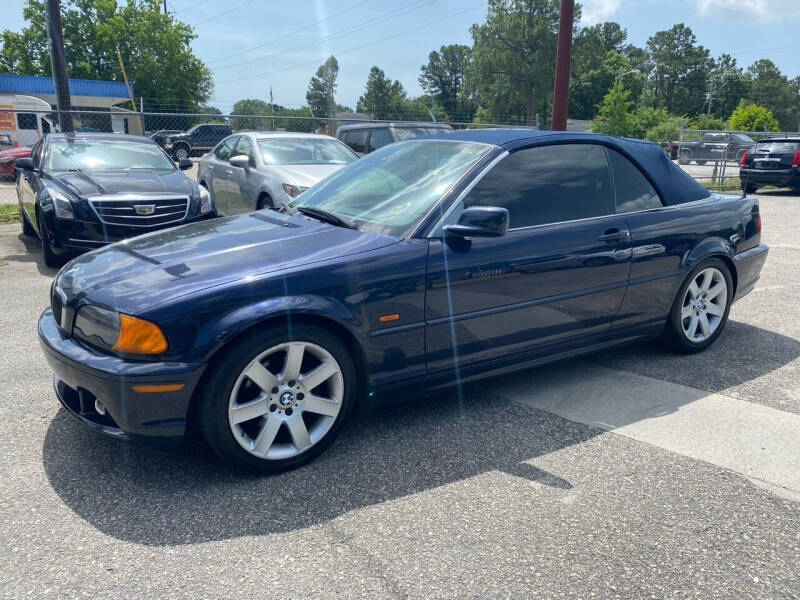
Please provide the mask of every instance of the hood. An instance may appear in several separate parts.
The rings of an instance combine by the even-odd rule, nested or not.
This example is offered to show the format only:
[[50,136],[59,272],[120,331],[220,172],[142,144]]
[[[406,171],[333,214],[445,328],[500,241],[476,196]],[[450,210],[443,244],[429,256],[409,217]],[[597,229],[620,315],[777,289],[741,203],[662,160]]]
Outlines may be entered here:
[[107,306],[128,314],[136,314],[155,305],[183,295],[231,282],[244,280],[279,270],[376,249],[397,242],[392,237],[356,231],[301,218],[282,215],[271,211],[259,211],[250,214],[199,222],[136,237],[93,251],[75,259],[58,274],[56,282],[69,298],[78,296],[92,303]]
[[85,198],[98,195],[145,193],[149,194],[166,193],[182,193],[190,196],[194,190],[194,183],[180,171],[176,169],[171,171],[129,170],[106,171],[60,172],[51,173],[52,178],[72,193],[81,198]]
[[31,152],[31,147],[17,147],[15,148],[10,148],[0,151],[0,158],[5,157],[12,157],[16,158],[25,157],[29,156]]
[[308,165],[269,165],[269,169],[273,170],[278,176],[283,178],[282,183],[287,183],[302,187],[311,187],[322,179],[346,166],[345,164],[310,164]]

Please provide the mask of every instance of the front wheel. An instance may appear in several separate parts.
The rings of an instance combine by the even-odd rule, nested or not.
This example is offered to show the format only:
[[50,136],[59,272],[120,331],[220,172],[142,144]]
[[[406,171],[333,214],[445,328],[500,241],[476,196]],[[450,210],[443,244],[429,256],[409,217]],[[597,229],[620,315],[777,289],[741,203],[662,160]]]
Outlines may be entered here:
[[683,165],[687,165],[691,162],[692,154],[690,150],[682,150],[679,154],[679,164]]
[[179,144],[174,148],[173,153],[176,160],[186,159],[190,158],[190,148],[184,144]]
[[30,237],[36,237],[36,230],[31,224],[26,216],[24,209],[20,206],[19,213],[20,211],[20,218],[22,231],[23,235]]
[[285,327],[256,331],[238,342],[225,353],[205,380],[199,398],[200,426],[205,438],[220,456],[245,469],[265,473],[279,472],[297,467],[313,459],[329,446],[338,434],[345,419],[355,401],[357,380],[353,359],[339,339],[323,329],[305,325],[295,325],[290,334]]
[[53,249],[48,228],[47,227],[46,220],[40,215],[38,219],[39,235],[41,242],[44,263],[47,267],[54,268],[58,268],[64,265],[65,259],[56,253]]
[[726,324],[733,296],[732,279],[727,265],[719,259],[712,259],[703,262],[694,268],[681,287],[676,297],[662,336],[663,341],[673,350],[683,353],[696,353],[710,346],[717,338]]

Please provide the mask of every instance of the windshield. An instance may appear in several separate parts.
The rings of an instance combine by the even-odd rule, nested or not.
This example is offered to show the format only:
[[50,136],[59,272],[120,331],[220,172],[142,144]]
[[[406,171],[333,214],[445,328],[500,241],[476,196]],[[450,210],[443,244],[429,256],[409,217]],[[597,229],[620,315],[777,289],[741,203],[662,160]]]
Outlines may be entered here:
[[791,153],[800,150],[800,143],[796,142],[762,142],[757,145],[755,152],[784,153]]
[[754,140],[748,136],[744,134],[732,134],[730,138],[737,141],[746,142],[750,142],[754,143]]
[[263,161],[267,164],[274,165],[325,164],[348,164],[355,161],[358,157],[343,144],[337,140],[322,138],[317,139],[311,138],[261,138],[258,142]]
[[57,140],[50,143],[48,154],[47,166],[50,170],[61,171],[78,169],[83,170],[132,170],[137,169],[156,170],[172,170],[176,167],[161,150],[158,146],[147,143],[105,139],[96,141],[83,139],[71,141],[67,140]]
[[419,127],[399,127],[395,128],[395,133],[398,141],[401,141],[424,135],[439,134],[450,130],[446,128],[428,127],[421,126]]
[[408,233],[476,162],[490,150],[491,146],[479,143],[432,140],[392,144],[370,154],[338,172],[302,194],[292,203],[292,207],[305,206],[324,210],[353,223],[361,230],[401,237]]

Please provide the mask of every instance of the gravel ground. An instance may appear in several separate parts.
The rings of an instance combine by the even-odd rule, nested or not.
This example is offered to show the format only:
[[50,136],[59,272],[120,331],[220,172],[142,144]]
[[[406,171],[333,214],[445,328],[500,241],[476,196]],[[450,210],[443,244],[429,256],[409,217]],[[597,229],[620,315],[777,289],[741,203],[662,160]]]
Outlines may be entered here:
[[[241,598],[304,598],[663,597],[800,598],[800,504],[775,495],[731,471],[510,401],[486,382],[466,387],[462,397],[450,392],[355,418],[332,448],[310,466],[274,477],[255,477],[231,471],[201,446],[173,455],[121,444],[90,432],[59,408],[35,333],[36,317],[46,305],[52,271],[43,266],[34,242],[18,235],[18,225],[0,225],[0,325],[6,336],[0,352],[0,521],[0,597]],[[646,343],[589,357],[606,366],[723,394],[800,414],[800,336],[797,262],[800,197],[775,192],[761,196],[765,239],[773,247],[759,288],[733,308],[727,331],[710,351],[693,357],[676,357]],[[524,371],[508,378],[531,379],[537,371]]]

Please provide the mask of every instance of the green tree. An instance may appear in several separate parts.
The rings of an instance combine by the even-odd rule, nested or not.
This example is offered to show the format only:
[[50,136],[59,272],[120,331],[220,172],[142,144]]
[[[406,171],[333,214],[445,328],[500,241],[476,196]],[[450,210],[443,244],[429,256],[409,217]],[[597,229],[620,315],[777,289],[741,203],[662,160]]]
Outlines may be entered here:
[[[242,99],[235,103],[231,112],[232,115],[268,115],[272,114],[270,107],[265,101],[258,99]],[[254,117],[235,117],[231,116],[231,127],[235,130],[251,130],[266,129],[271,127],[271,123],[266,119]]]
[[634,134],[636,123],[631,111],[632,103],[629,99],[630,92],[622,86],[622,82],[618,80],[611,88],[602,101],[599,107],[599,112],[592,124],[592,131],[617,136],[630,136]]
[[780,128],[786,131],[791,131],[798,127],[800,120],[800,110],[799,99],[795,86],[779,69],[770,59],[760,59],[747,69],[752,77],[752,87],[748,98],[753,102],[769,109],[777,120]]
[[711,114],[723,119],[727,118],[738,105],[741,99],[748,97],[753,79],[738,66],[736,60],[727,54],[723,54],[715,60],[709,74],[711,87]]
[[[483,110],[478,118],[490,120],[501,119],[531,124],[537,113],[544,117],[549,115],[552,97],[556,44],[559,16],[559,0],[489,0],[487,19],[483,25],[473,25],[471,32],[473,39],[473,67],[471,73],[474,80],[471,85]],[[576,22],[580,16],[580,9],[576,6]]]
[[339,68],[338,61],[334,56],[330,56],[317,70],[315,75],[311,78],[306,95],[306,99],[315,116],[320,118],[333,117],[336,111],[335,92],[337,86],[336,81],[338,76]]
[[720,130],[725,128],[725,123],[723,119],[711,115],[703,114],[698,115],[687,119],[686,124],[689,129],[713,130]]
[[731,130],[740,131],[779,131],[779,125],[777,120],[769,109],[746,100],[742,100],[731,115],[728,123]]
[[440,50],[430,52],[427,65],[422,65],[419,82],[423,90],[434,97],[437,103],[442,106],[451,120],[464,121],[471,121],[474,114],[474,105],[466,97],[464,86],[466,76],[470,69],[472,52],[470,46],[454,44],[441,46]]
[[652,93],[653,107],[662,107],[672,114],[696,114],[702,111],[706,93],[709,71],[712,62],[707,49],[696,44],[696,37],[690,28],[681,23],[667,30],[657,32],[648,39],[647,46],[654,67],[649,84]]
[[[116,54],[118,46],[129,78],[133,83],[137,97],[144,97],[146,109],[178,109],[194,112],[210,98],[213,89],[210,71],[192,52],[191,41],[196,37],[191,27],[162,12],[160,0],[128,0],[124,3],[111,0],[62,0],[62,20],[67,68],[70,77],[122,81],[122,76]],[[43,0],[28,0],[22,12],[27,24],[19,33],[5,29],[0,35],[0,71],[33,75],[51,75]]]
[[647,132],[657,127],[670,120],[670,115],[663,109],[646,106],[637,108],[633,113],[633,129],[631,135],[636,138],[646,138]]
[[357,111],[370,114],[375,119],[395,119],[402,116],[406,99],[406,91],[398,80],[391,81],[379,67],[372,66],[366,82],[364,94],[360,97],[357,103]]

